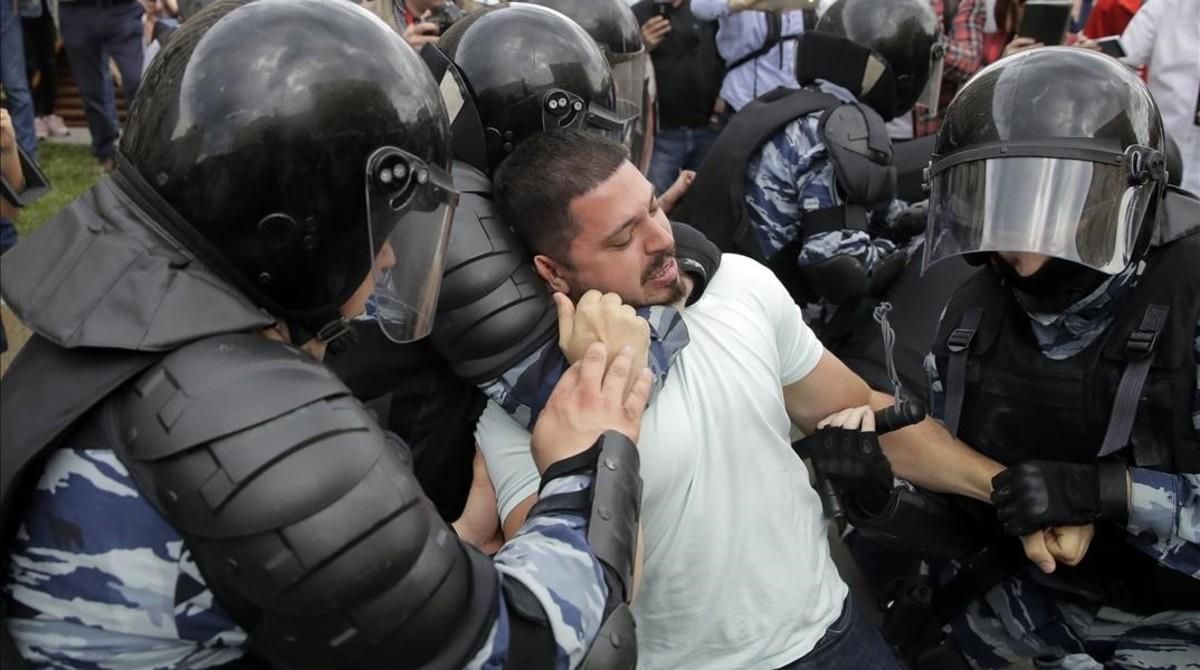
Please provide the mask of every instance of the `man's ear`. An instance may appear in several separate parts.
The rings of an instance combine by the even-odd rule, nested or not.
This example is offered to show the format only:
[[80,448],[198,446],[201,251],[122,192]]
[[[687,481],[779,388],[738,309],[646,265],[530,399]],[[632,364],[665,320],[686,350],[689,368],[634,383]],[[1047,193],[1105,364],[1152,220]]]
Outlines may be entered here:
[[537,273],[549,286],[554,291],[561,292],[570,296],[570,285],[566,278],[566,271],[564,267],[549,256],[538,254],[533,257],[534,266]]

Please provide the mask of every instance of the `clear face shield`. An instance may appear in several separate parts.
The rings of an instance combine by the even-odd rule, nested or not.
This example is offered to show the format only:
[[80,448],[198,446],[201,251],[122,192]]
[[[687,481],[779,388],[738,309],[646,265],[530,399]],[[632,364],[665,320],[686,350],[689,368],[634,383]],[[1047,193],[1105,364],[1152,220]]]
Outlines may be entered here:
[[373,249],[377,249],[374,268],[375,288],[368,307],[388,338],[398,343],[409,342],[426,336],[432,328],[442,278],[446,247],[458,195],[448,172],[396,147],[379,148],[368,160],[366,193]]
[[621,136],[612,138],[627,147],[634,157],[640,152],[645,133],[643,125],[644,109],[647,102],[647,61],[645,51],[641,50],[635,53],[616,55],[608,54],[617,98],[616,102],[615,117],[623,123]]
[[931,115],[937,113],[942,87],[945,47],[943,43],[939,42],[930,49],[929,77],[924,88],[916,101],[916,105],[924,107]]
[[[1150,205],[1159,192],[1155,171],[1162,171],[1162,154],[1146,147],[1131,147],[1123,154],[1093,149],[1012,146],[962,151],[934,161],[930,169],[930,196],[923,268],[947,257],[976,252],[1021,252],[1036,253],[1077,263],[1107,274],[1117,274],[1131,262]],[[1002,149],[1009,156],[996,157]]]

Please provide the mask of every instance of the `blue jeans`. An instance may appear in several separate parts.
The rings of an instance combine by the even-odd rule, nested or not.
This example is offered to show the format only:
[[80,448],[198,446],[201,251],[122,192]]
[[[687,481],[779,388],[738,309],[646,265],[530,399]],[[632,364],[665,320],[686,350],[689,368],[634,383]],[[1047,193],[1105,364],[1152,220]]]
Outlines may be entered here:
[[656,135],[652,159],[648,174],[649,179],[660,194],[666,191],[674,182],[682,169],[696,170],[719,135],[719,131],[706,127],[661,129]]
[[32,159],[37,160],[37,138],[35,130],[35,117],[32,96],[28,83],[28,75],[26,71],[25,52],[22,31],[22,24],[10,0],[0,1],[0,80],[3,84],[7,98],[7,106],[11,115],[18,144]]
[[779,670],[902,670],[902,666],[878,630],[863,618],[861,611],[854,603],[851,595],[844,602],[841,615],[827,630],[812,651],[803,657],[785,666]]
[[60,5],[60,32],[71,68],[83,99],[94,155],[102,161],[114,158],[119,127],[114,88],[108,64],[109,56],[115,61],[122,78],[122,90],[127,104],[131,105],[141,79],[143,59],[141,16],[144,12],[139,2],[128,0],[117,4],[102,6]]

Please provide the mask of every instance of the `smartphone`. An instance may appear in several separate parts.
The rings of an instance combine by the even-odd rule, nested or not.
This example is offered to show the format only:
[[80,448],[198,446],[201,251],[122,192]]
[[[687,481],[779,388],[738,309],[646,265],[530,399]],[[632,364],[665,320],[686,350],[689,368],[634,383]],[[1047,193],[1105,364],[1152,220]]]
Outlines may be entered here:
[[23,173],[25,184],[24,188],[19,192],[14,189],[2,175],[0,175],[0,196],[15,206],[24,208],[44,195],[50,190],[50,182],[35,162],[18,146],[17,147],[20,165]]
[[1097,44],[1100,48],[1101,52],[1106,54],[1114,58],[1122,58],[1127,55],[1120,41],[1120,36],[1110,36],[1096,40]]
[[1024,11],[1018,32],[1018,36],[1029,37],[1046,46],[1052,46],[1064,43],[1070,22],[1072,7],[1072,0],[1028,0],[1024,6]]
[[668,17],[673,12],[674,8],[673,0],[654,0],[655,15],[662,17]]

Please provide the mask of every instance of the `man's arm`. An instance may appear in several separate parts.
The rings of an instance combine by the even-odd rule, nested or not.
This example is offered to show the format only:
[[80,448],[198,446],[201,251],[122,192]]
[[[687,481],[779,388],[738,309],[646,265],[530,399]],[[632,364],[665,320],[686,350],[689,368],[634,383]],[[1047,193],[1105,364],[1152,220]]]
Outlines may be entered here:
[[1171,3],[1164,1],[1144,3],[1127,26],[1120,39],[1121,45],[1127,55],[1121,59],[1126,65],[1137,66],[1150,65],[1154,45],[1157,39],[1157,34],[1163,12],[1170,11],[1166,8]]
[[692,0],[690,7],[692,13],[698,18],[702,20],[715,20],[731,13],[727,0]]
[[[990,500],[991,478],[1004,467],[954,439],[938,422],[928,419],[920,423],[894,432],[880,438],[880,442],[896,476],[933,491],[958,494],[986,501]],[[812,433],[821,419],[849,407],[868,405],[877,411],[895,403],[890,395],[874,391],[860,378],[831,353],[825,352],[814,370],[802,379],[784,388],[785,402],[789,416],[795,425],[806,433]]]

